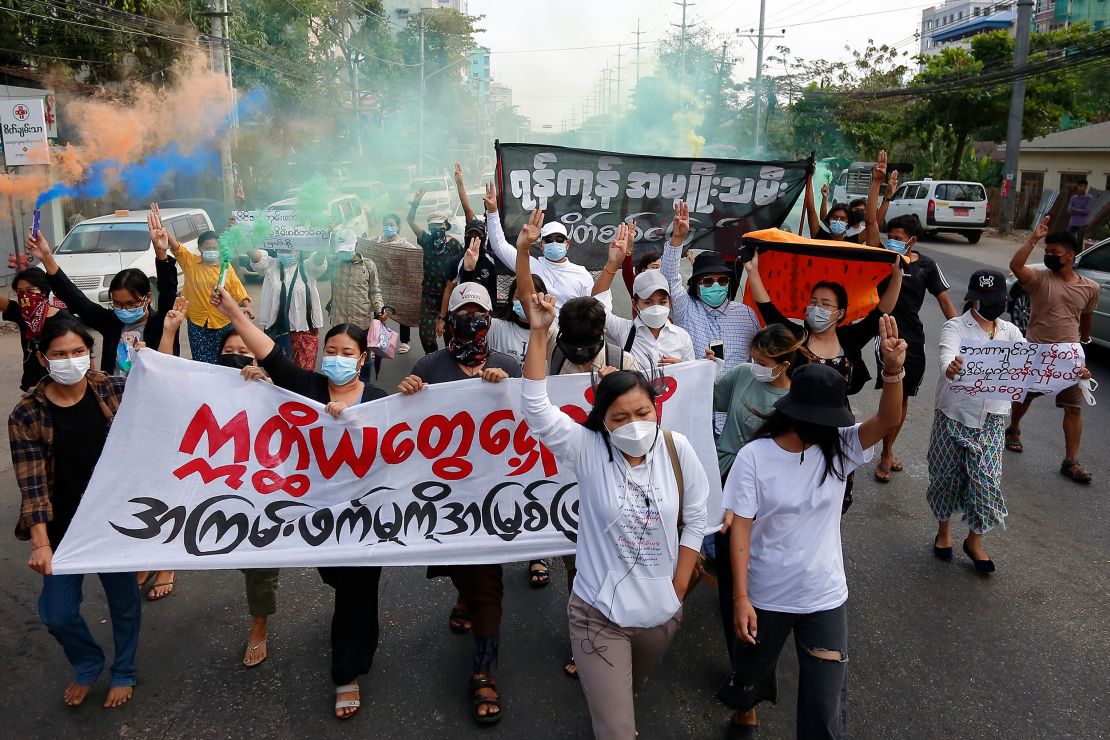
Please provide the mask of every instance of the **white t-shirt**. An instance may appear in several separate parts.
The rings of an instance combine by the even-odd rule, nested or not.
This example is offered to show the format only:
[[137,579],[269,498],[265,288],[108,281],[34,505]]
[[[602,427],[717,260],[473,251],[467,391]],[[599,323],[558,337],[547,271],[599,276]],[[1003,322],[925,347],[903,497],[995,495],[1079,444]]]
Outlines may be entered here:
[[662,433],[642,463],[633,469],[614,447],[612,462],[601,434],[584,428],[549,402],[545,381],[524,380],[522,385],[523,411],[530,430],[577,479],[579,492],[579,520],[574,593],[611,621],[625,628],[658,626],[668,621],[682,606],[672,585],[680,546],[700,551],[707,518],[708,478],[694,450],[683,434],[672,434],[684,480],[683,511],[684,530],[677,536],[679,500],[676,478]]
[[[488,344],[492,350],[514,357],[523,365],[530,340],[530,328],[520,326],[517,322],[494,317],[487,338]],[[554,321],[548,331],[547,356],[549,360],[554,346],[554,339],[558,329],[558,323]]]
[[[556,297],[556,311],[568,300],[578,297],[591,297],[595,280],[584,267],[568,260],[563,262],[553,262],[545,258],[530,257],[530,269],[533,275],[540,277],[544,282],[548,294]],[[490,245],[495,255],[511,270],[515,270],[517,252],[514,246],[508,242],[503,231],[498,212],[486,212],[486,218]],[[602,296],[596,296],[605,305],[606,299]]]
[[[840,528],[845,482],[831,473],[822,481],[826,463],[819,449],[812,446],[801,453],[787,452],[772,439],[760,438],[750,442],[738,452],[724,487],[723,506],[738,516],[753,520],[748,579],[748,589],[753,606],[763,610],[793,613],[811,613],[835,608],[845,603],[848,594],[844,572]],[[842,473],[846,475],[873,458],[874,448],[861,449],[857,425],[840,429],[844,456]]]

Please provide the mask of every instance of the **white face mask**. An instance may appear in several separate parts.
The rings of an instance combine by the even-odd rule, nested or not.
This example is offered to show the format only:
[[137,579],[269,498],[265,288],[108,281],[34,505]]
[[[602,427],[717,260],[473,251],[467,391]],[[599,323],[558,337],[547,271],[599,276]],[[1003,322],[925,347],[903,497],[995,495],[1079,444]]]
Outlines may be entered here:
[[767,383],[774,381],[781,375],[781,372],[774,372],[775,368],[769,368],[753,362],[751,370],[754,379],[760,382]]
[[86,374],[90,367],[90,355],[85,355],[65,359],[49,360],[49,374],[53,380],[63,385],[72,386],[79,382]]
[[653,329],[657,329],[661,328],[666,324],[669,317],[669,307],[662,305],[652,305],[638,310],[638,315],[646,326]]
[[658,423],[647,421],[634,421],[621,426],[614,430],[608,430],[610,441],[621,452],[631,457],[638,457],[646,455],[653,447],[658,435]]

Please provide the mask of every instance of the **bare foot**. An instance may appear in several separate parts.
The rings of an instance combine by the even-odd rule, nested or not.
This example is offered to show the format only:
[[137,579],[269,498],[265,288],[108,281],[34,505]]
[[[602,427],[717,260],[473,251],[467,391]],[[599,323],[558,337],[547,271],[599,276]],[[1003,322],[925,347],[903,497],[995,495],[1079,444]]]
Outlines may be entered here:
[[[360,700],[360,691],[356,687],[355,691],[340,693],[336,694],[336,702],[338,703],[350,700]],[[343,707],[335,709],[335,713],[338,718],[345,719],[359,711],[359,707]]]
[[242,662],[248,667],[254,667],[263,662],[268,657],[267,640],[267,617],[255,617],[252,622],[252,628],[247,643],[247,648]]
[[156,601],[169,596],[174,591],[175,571],[159,571],[156,576],[153,584],[147,595],[147,601]]
[[132,697],[133,693],[133,687],[129,686],[124,686],[120,687],[111,687],[103,705],[106,708],[113,708],[118,707],[129,701]]
[[92,686],[73,683],[66,687],[64,694],[64,701],[69,706],[76,707],[82,704],[90,690]]

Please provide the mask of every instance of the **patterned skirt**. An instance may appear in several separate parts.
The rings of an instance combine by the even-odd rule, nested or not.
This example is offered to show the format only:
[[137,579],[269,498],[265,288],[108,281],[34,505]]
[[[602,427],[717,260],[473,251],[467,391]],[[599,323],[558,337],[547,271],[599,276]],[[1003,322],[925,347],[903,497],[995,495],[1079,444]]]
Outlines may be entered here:
[[938,521],[947,521],[955,512],[960,512],[972,532],[982,534],[1003,523],[1007,512],[1001,488],[1001,468],[1006,417],[1002,415],[988,414],[982,428],[972,428],[955,421],[937,409],[935,413],[927,459],[930,481],[926,496],[929,504]]

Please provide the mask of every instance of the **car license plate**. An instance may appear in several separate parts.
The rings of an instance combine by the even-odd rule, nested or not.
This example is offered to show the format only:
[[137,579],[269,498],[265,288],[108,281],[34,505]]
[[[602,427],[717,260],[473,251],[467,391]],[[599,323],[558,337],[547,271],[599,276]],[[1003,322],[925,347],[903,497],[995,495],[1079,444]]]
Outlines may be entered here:
[[955,216],[965,216],[965,217],[969,215],[969,208],[962,208],[956,207],[952,209]]

